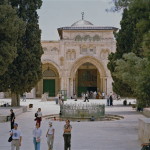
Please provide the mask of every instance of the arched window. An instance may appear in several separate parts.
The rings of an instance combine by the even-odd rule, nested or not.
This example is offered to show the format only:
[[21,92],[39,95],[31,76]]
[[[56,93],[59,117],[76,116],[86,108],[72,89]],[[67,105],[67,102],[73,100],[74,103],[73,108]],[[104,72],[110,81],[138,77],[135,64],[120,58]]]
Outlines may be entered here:
[[79,35],[78,34],[75,38],[75,41],[82,41],[82,37]]
[[84,37],[84,41],[91,40],[91,37],[89,35],[85,35]]
[[100,36],[99,35],[95,35],[93,38],[93,41],[99,41],[100,40]]
[[56,77],[56,74],[53,70],[49,69],[49,66],[48,69],[43,72],[43,77]]

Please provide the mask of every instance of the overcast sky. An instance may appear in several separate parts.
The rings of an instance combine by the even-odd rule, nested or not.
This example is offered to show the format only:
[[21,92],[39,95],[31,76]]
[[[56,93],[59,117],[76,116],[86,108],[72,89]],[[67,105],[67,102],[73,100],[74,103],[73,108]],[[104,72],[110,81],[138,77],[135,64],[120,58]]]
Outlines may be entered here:
[[112,4],[108,3],[112,0],[43,0],[43,4],[40,10],[38,10],[40,27],[42,31],[42,40],[58,40],[59,38],[57,30],[57,28],[66,26],[70,26],[75,22],[79,20],[81,20],[81,12],[85,12],[85,20],[89,21],[95,25],[98,26],[112,26],[120,28],[121,13],[116,13],[108,12],[104,11],[108,8],[111,8]]

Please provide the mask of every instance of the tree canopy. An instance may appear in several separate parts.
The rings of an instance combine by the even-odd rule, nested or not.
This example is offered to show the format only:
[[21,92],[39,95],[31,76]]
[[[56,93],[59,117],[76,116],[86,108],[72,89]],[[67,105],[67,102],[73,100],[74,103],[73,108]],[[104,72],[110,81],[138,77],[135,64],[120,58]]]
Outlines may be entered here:
[[7,91],[9,88],[12,93],[12,104],[13,106],[20,105],[20,102],[19,95],[24,93],[25,92],[29,92],[37,83],[41,78],[42,76],[41,60],[41,56],[43,52],[41,44],[41,30],[39,29],[38,18],[37,9],[41,8],[42,2],[41,0],[28,0],[24,1],[12,0],[11,3],[12,7],[17,9],[17,13],[20,19],[21,18],[25,23],[25,33],[18,39],[17,50],[17,56],[14,60],[12,64],[9,65],[8,69],[3,76],[0,76],[0,83],[2,86],[0,87],[0,91]]
[[16,10],[12,8],[12,6],[8,3],[9,2],[4,0],[0,2],[0,75],[2,75],[7,71],[9,64],[11,64],[13,61],[17,56],[17,42],[18,38],[22,35],[24,27],[23,21],[17,15],[17,14]]

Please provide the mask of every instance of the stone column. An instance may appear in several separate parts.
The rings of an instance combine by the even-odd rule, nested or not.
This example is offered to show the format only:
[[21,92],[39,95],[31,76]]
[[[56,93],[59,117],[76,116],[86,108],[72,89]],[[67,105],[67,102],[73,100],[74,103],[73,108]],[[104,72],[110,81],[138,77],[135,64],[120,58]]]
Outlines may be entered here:
[[70,78],[70,97],[73,96],[74,88],[73,78]]
[[112,86],[112,82],[113,82],[112,78],[110,77],[111,76],[107,77],[107,93],[110,94],[108,93],[113,92]]
[[103,92],[103,77],[101,77],[100,80],[100,92]]
[[60,90],[64,90],[64,77],[61,77],[60,80]]
[[105,77],[101,77],[101,90],[100,88],[101,92],[105,92],[106,94],[107,90],[107,84],[106,86],[107,82],[107,78]]
[[74,77],[73,82],[73,94],[76,93],[76,82]]
[[107,89],[107,76],[105,79],[105,94],[107,95],[108,94]]
[[70,78],[67,78],[67,97],[70,97]]

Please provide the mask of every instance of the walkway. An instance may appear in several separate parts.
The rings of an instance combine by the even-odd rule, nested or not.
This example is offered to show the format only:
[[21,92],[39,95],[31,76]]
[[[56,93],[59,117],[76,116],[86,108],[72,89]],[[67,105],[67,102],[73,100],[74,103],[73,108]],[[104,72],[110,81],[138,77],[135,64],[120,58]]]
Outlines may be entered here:
[[[137,128],[138,124],[138,118],[143,118],[145,117],[128,106],[122,106],[122,101],[114,101],[114,107],[106,106],[106,113],[115,114],[119,115],[124,116],[124,119],[115,121],[85,122],[71,122],[73,127],[72,134],[72,150],[140,150],[140,144],[138,140],[138,132]],[[59,105],[56,105],[54,101],[50,102],[42,102],[37,99],[33,100],[27,100],[27,102],[21,102],[21,105],[27,105],[31,103],[34,105],[34,108],[23,114],[17,117],[16,121],[19,125],[23,134],[23,141],[22,145],[21,150],[34,150],[32,139],[32,131],[35,125],[34,118],[34,114],[39,106],[42,108],[43,115],[55,114],[59,114]],[[10,150],[10,143],[7,142],[9,135],[10,126],[9,121],[5,123],[0,123],[0,150]],[[56,130],[54,144],[54,150],[63,150],[63,126],[65,122],[55,121],[52,123]],[[47,150],[46,136],[45,138],[48,125],[48,120],[43,119],[42,126],[43,133],[42,138],[41,150]],[[97,103],[102,103],[106,104],[106,100],[90,100],[90,103],[94,102]],[[68,100],[67,103],[76,103],[72,100]],[[77,103],[83,103],[83,100],[78,100]],[[133,100],[130,101],[133,103]]]

